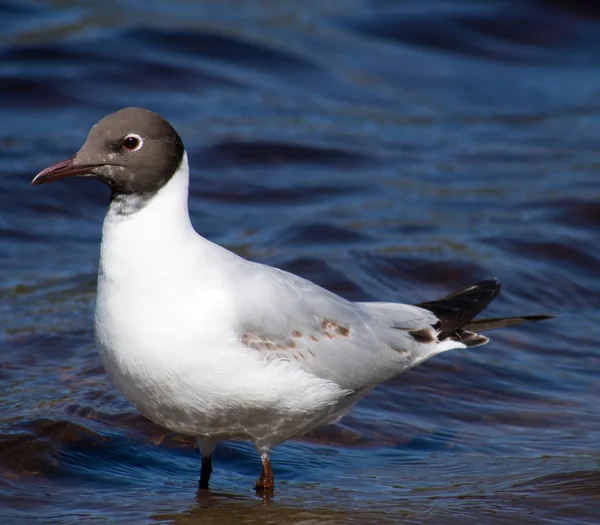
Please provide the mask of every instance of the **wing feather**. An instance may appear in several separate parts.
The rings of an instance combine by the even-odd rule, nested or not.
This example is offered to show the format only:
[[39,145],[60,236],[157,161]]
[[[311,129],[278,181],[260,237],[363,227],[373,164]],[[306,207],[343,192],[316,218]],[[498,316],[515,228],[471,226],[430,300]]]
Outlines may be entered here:
[[[294,362],[316,376],[333,381],[345,389],[358,390],[372,387],[418,364],[440,350],[432,326],[438,321],[433,313],[415,306],[389,303],[352,303],[330,292],[309,281],[275,268],[254,263],[254,271],[245,273],[244,282],[238,283],[236,293],[241,293],[245,300],[238,305],[238,328],[240,341],[267,359],[286,359]],[[432,337],[426,337],[422,330],[431,330]],[[409,332],[419,332],[418,337]],[[456,347],[464,346],[457,342]]]

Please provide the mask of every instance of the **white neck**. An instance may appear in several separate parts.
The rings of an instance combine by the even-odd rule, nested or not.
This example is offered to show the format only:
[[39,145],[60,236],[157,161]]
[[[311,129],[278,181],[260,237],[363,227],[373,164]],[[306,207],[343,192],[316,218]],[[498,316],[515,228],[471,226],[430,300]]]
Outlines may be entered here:
[[[122,226],[129,227],[135,224],[139,230],[138,224],[145,222],[147,226],[152,225],[152,230],[145,233],[153,236],[165,234],[167,230],[178,230],[191,228],[188,210],[188,200],[189,170],[187,154],[184,154],[181,164],[169,181],[147,202],[135,209],[126,210],[131,206],[116,206],[112,202],[104,221],[103,235],[110,234],[113,228]],[[136,202],[135,197],[131,197],[131,202]],[[140,235],[141,231],[136,234]]]
[[181,165],[171,179],[142,207],[136,211],[128,214],[122,214],[111,206],[104,220],[99,273],[99,285],[111,283],[127,287],[144,287],[160,285],[161,281],[172,283],[182,276],[182,280],[192,272],[197,275],[204,272],[207,279],[215,276],[215,258],[225,250],[198,235],[193,228],[188,214],[188,194],[189,172],[187,155],[184,155]]

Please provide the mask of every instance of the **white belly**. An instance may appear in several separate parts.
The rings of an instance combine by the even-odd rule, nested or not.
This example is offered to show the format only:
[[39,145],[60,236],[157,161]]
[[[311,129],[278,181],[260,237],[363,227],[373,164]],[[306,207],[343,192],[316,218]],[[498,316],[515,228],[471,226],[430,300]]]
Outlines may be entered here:
[[[333,383],[310,375],[291,362],[285,361],[268,362],[260,352],[242,346],[237,339],[213,322],[204,323],[200,305],[192,310],[198,314],[191,319],[185,315],[173,315],[173,308],[155,306],[168,303],[168,297],[161,301],[138,301],[135,294],[119,294],[119,303],[111,302],[100,285],[96,315],[96,337],[98,349],[105,368],[111,380],[127,399],[147,417],[158,424],[180,433],[201,436],[217,441],[227,439],[245,439],[269,446],[316,427],[338,410],[347,393]],[[205,298],[205,303],[218,310],[219,297]],[[133,297],[136,304],[125,304],[123,297]]]

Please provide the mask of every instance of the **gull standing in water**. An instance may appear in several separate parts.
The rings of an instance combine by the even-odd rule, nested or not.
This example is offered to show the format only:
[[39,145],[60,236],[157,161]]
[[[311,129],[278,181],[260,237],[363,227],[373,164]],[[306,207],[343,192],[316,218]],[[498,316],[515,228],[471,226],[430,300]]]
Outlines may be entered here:
[[496,280],[482,281],[440,299],[418,305],[350,302],[294,274],[244,259],[200,236],[193,228],[188,213],[188,160],[181,137],[164,118],[143,108],[127,108],[109,115],[94,125],[81,149],[71,158],[43,170],[31,182],[36,185],[74,176],[95,178],[108,185],[113,192],[103,226],[95,318],[95,336],[100,357],[112,382],[147,418],[168,429],[196,437],[202,457],[200,487],[207,488],[212,470],[211,455],[215,444],[225,440],[247,440],[253,442],[262,460],[262,471],[255,488],[261,493],[271,492],[275,484],[269,457],[273,446],[325,424],[335,422],[374,387],[443,351],[482,345],[489,340],[479,332],[544,319],[549,316],[525,316],[500,319],[474,319],[501,290]]

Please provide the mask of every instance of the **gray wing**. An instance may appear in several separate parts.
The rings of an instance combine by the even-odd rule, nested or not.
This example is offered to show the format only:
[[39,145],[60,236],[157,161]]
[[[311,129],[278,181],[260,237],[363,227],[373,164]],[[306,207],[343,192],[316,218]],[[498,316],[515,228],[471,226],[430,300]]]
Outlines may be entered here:
[[436,331],[431,327],[438,321],[434,314],[417,306],[389,303],[356,303],[350,302],[306,280],[278,269],[250,262],[252,266],[236,284],[236,296],[244,297],[237,306],[237,321],[240,341],[251,349],[262,354],[268,359],[289,359],[316,376],[333,381],[345,389],[357,390],[372,387],[446,349],[438,344]]

